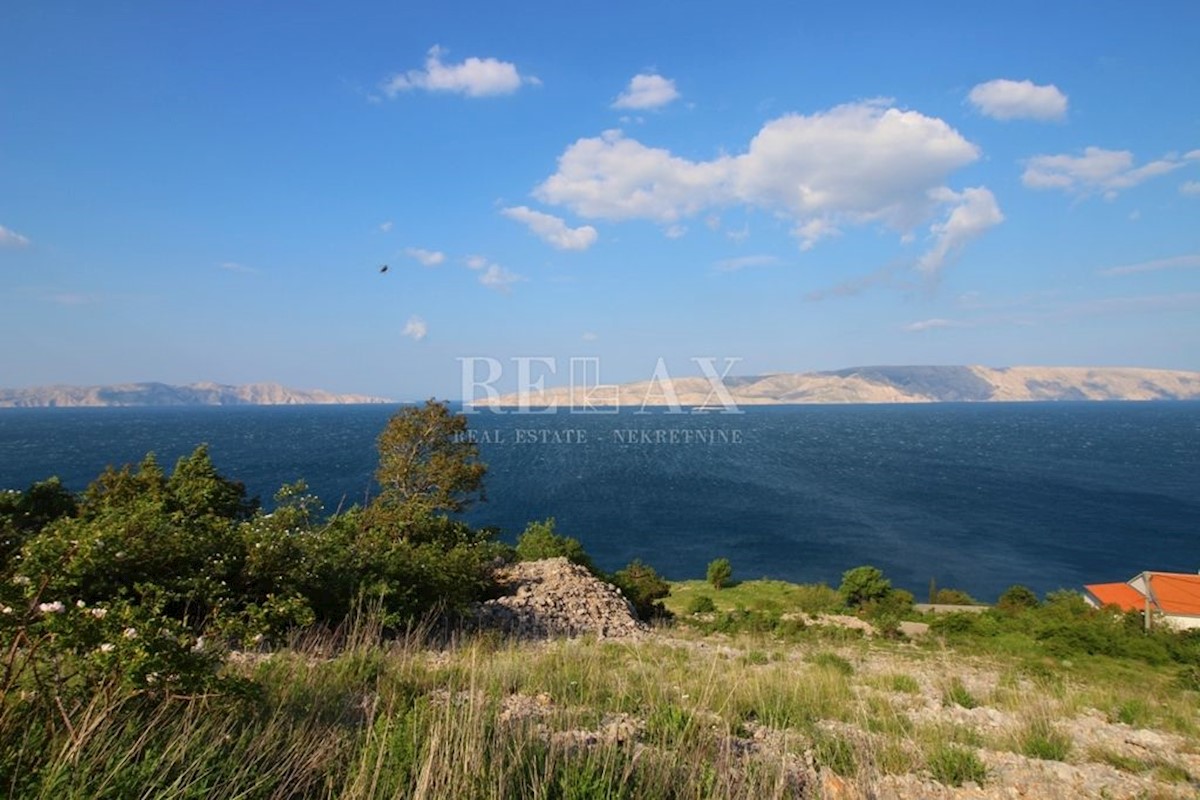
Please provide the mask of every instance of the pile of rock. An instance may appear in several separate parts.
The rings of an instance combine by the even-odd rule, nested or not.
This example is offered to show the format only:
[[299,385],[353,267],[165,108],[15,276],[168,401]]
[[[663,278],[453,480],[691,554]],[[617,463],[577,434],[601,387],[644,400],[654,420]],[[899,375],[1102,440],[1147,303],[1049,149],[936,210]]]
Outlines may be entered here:
[[631,604],[616,587],[597,578],[584,568],[561,557],[497,567],[494,579],[505,591],[505,595],[478,605],[474,611],[479,626],[499,630],[521,638],[541,638],[590,634],[603,638],[627,637],[644,632],[648,629],[639,621]]

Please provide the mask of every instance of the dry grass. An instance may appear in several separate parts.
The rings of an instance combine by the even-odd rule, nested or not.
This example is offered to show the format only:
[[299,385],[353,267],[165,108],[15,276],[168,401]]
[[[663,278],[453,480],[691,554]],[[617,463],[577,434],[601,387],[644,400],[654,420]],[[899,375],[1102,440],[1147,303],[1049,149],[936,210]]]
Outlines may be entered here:
[[[240,695],[188,699],[110,698],[80,711],[69,728],[49,725],[18,704],[8,710],[0,768],[0,794],[15,797],[79,798],[105,796],[389,797],[777,797],[812,787],[822,769],[869,786],[889,775],[916,773],[950,783],[987,780],[977,750],[986,744],[1039,758],[1097,761],[1168,782],[1186,780],[1188,774],[1168,759],[1137,764],[1118,753],[1075,749],[1059,723],[1086,708],[1183,733],[1195,748],[1195,697],[1165,698],[1151,686],[1089,680],[1045,683],[1025,677],[1010,665],[973,660],[956,675],[952,656],[914,653],[911,645],[856,643],[832,650],[827,639],[785,644],[758,637],[707,639],[681,632],[629,642],[567,641],[520,645],[488,637],[465,638],[438,649],[427,648],[417,635],[401,643],[384,643],[368,628],[341,645],[313,639],[261,660],[232,664],[228,669],[257,687]],[[980,701],[1015,719],[1011,730],[995,735],[937,715],[965,712]],[[995,689],[979,692],[981,673]]]

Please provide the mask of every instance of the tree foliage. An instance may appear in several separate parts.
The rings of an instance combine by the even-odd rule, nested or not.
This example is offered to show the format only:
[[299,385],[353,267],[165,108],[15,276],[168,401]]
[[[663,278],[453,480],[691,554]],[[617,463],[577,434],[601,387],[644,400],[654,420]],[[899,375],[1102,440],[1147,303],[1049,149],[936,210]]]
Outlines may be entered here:
[[851,608],[860,608],[871,602],[883,600],[892,589],[890,581],[885,578],[881,570],[872,566],[864,565],[852,569],[845,572],[839,590],[846,605]]
[[720,590],[731,583],[733,571],[729,559],[722,557],[714,560],[708,564],[706,572],[706,579],[715,589]]
[[1037,608],[1040,604],[1037,594],[1027,587],[1022,585],[1013,585],[1003,592],[997,601],[997,608],[1005,611],[1012,612],[1032,608]]
[[529,523],[518,539],[516,546],[516,554],[521,561],[533,561],[563,556],[573,563],[581,565],[595,574],[599,574],[592,560],[577,539],[557,533],[555,518],[548,518],[543,521]]
[[377,440],[379,459],[375,477],[382,490],[374,505],[377,511],[399,512],[403,519],[426,516],[442,512],[461,512],[475,500],[483,498],[483,481],[487,467],[479,460],[478,447],[468,436],[467,417],[450,411],[448,404],[431,399],[421,406],[407,406],[392,417]]
[[660,601],[670,594],[670,585],[659,575],[655,569],[640,560],[636,559],[623,569],[611,574],[611,582],[618,587],[633,605],[640,619],[645,620],[670,618],[670,613]]

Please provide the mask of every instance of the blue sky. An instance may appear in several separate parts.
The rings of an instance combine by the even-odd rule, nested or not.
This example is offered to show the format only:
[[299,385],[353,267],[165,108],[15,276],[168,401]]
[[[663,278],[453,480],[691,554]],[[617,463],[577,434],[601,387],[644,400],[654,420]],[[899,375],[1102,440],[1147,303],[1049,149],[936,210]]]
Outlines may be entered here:
[[256,381],[410,398],[460,395],[460,357],[493,357],[508,365],[500,388],[511,388],[516,356],[599,356],[604,382],[648,379],[661,356],[675,375],[697,374],[691,356],[737,357],[739,375],[877,364],[1105,365],[1200,369],[1200,9],[1195,2],[932,3],[590,3],[69,3],[48,1],[6,7],[0,35],[0,331],[7,343],[0,384]]

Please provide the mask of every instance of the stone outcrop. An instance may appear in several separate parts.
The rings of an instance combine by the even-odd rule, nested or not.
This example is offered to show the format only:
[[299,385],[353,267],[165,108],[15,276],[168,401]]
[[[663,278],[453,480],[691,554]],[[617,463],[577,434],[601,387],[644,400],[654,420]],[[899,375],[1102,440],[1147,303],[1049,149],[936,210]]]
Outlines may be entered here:
[[499,630],[519,638],[541,638],[590,634],[603,638],[635,636],[648,629],[639,621],[631,604],[616,587],[597,578],[586,569],[561,557],[531,562],[524,562],[498,567],[493,576],[505,592],[504,596],[476,605],[474,618],[481,627]]

